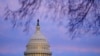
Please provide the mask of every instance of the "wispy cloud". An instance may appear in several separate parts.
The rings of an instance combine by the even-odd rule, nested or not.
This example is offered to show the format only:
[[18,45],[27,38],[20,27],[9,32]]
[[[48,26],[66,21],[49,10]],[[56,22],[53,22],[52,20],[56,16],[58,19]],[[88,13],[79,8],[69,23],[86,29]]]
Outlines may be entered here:
[[6,46],[0,47],[0,54],[15,54],[19,53],[24,52],[24,47],[20,46],[18,46],[14,45],[13,47],[9,46]]
[[57,45],[59,46],[54,46],[53,49],[54,50],[57,52],[63,53],[64,52],[73,52],[77,53],[77,52],[90,53],[88,52],[96,53],[100,53],[100,48],[94,47],[84,47],[72,46],[63,46]]

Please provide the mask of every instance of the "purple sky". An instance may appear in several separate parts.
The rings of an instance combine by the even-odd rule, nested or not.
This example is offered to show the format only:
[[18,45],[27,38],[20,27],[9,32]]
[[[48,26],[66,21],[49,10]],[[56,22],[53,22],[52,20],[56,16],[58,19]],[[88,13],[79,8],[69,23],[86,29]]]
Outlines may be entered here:
[[[55,15],[51,15],[53,14],[53,10],[52,12],[53,8],[50,12],[51,13],[48,13],[47,9],[49,8],[45,8],[44,5],[43,3],[37,14],[39,15],[34,18],[41,18],[41,19],[40,20],[41,31],[46,37],[51,47],[52,55],[53,56],[100,56],[100,36],[93,35],[88,33],[79,35],[78,38],[76,38],[73,40],[70,39],[70,34],[69,36],[68,31],[65,35],[66,30],[67,29],[62,26],[58,26],[56,21],[56,23],[52,22],[52,20],[46,19],[47,20],[43,19],[42,18],[46,18],[45,15],[47,12],[48,14],[49,15],[51,16],[47,18],[52,18]],[[12,25],[9,21],[4,21],[2,17],[4,9],[3,8],[8,4],[11,10],[15,10],[19,8],[20,6],[16,1],[18,0],[0,0],[0,56],[24,56],[24,52],[26,48],[26,44],[27,44],[32,35],[34,35],[35,28],[36,22],[36,20],[33,20],[34,24],[33,22],[29,33],[27,33],[23,32],[21,27],[14,28],[13,30]],[[63,21],[63,24],[67,23]],[[56,17],[59,17],[59,13],[58,16]],[[46,9],[44,11],[44,8]],[[62,17],[65,18],[67,17]]]

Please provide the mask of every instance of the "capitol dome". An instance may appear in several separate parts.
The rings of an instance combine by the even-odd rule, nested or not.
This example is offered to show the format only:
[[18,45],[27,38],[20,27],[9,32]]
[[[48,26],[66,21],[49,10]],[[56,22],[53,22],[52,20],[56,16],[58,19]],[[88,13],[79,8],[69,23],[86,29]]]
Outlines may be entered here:
[[50,45],[49,47],[48,41],[47,41],[45,36],[41,33],[40,29],[39,20],[37,20],[37,24],[35,33],[31,38],[29,42],[26,47],[26,50],[24,54],[26,56],[51,56]]

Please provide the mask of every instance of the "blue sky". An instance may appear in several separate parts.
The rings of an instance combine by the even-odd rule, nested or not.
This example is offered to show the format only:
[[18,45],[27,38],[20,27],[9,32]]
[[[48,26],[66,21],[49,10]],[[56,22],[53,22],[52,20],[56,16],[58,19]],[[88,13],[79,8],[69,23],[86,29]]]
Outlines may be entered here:
[[[76,38],[73,40],[72,40],[65,34],[60,30],[59,26],[56,26],[56,24],[44,22],[42,19],[40,24],[41,26],[41,31],[46,37],[51,47],[51,49],[53,56],[63,56],[61,55],[66,56],[99,56],[100,54],[100,43],[99,39],[100,40],[99,36],[83,36],[80,38]],[[11,23],[10,23],[6,21],[6,22],[2,20],[0,20],[0,56],[24,56],[23,54],[25,50],[26,46],[26,45],[31,37],[33,35],[34,35],[35,28],[35,24],[34,23],[32,30],[31,28],[31,32],[27,33],[26,33],[21,30],[17,28],[14,28],[14,30],[11,26]]]
[[[72,40],[71,40],[70,36],[68,32],[66,34],[66,30],[67,30],[64,26],[60,25],[59,26],[57,21],[55,24],[52,20],[47,19],[46,20],[47,17],[45,15],[46,13],[47,15],[47,11],[42,9],[46,7],[44,7],[42,6],[39,10],[39,12],[37,14],[39,15],[34,18],[41,18],[41,19],[40,20],[41,32],[44,34],[48,41],[49,42],[52,53],[52,56],[100,56],[100,36],[98,35],[93,35],[89,33],[82,34],[80,35],[76,38]],[[3,8],[7,5],[5,4],[9,4],[10,8],[14,10],[17,8],[18,8],[18,4],[16,2],[18,0],[0,0],[0,9],[1,7],[0,12],[0,56],[24,56],[24,51],[26,50],[26,46],[32,35],[34,35],[35,28],[36,26],[35,27],[36,23],[36,20],[34,19],[30,29],[30,32],[26,33],[28,32],[23,32],[22,28],[21,27],[13,28],[12,29],[12,24],[8,21],[4,21],[2,17],[3,12],[1,12],[5,10]],[[54,15],[51,14],[53,14],[52,9],[48,15],[51,15],[47,18],[53,18]],[[63,21],[63,25],[67,22]],[[17,4],[12,5],[12,3],[16,3]],[[67,18],[65,17],[67,16],[63,17],[63,18]],[[43,19],[42,19],[43,17],[44,18],[46,19]]]

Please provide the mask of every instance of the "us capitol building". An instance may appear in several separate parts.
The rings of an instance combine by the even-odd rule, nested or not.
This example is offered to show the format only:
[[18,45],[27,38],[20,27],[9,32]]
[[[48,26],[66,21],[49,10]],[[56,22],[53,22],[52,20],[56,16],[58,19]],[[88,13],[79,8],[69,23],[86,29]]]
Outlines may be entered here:
[[51,56],[52,54],[50,50],[50,47],[46,39],[43,34],[42,34],[40,30],[39,20],[38,18],[37,22],[35,34],[32,36],[26,47],[26,51],[24,52],[24,56]]

